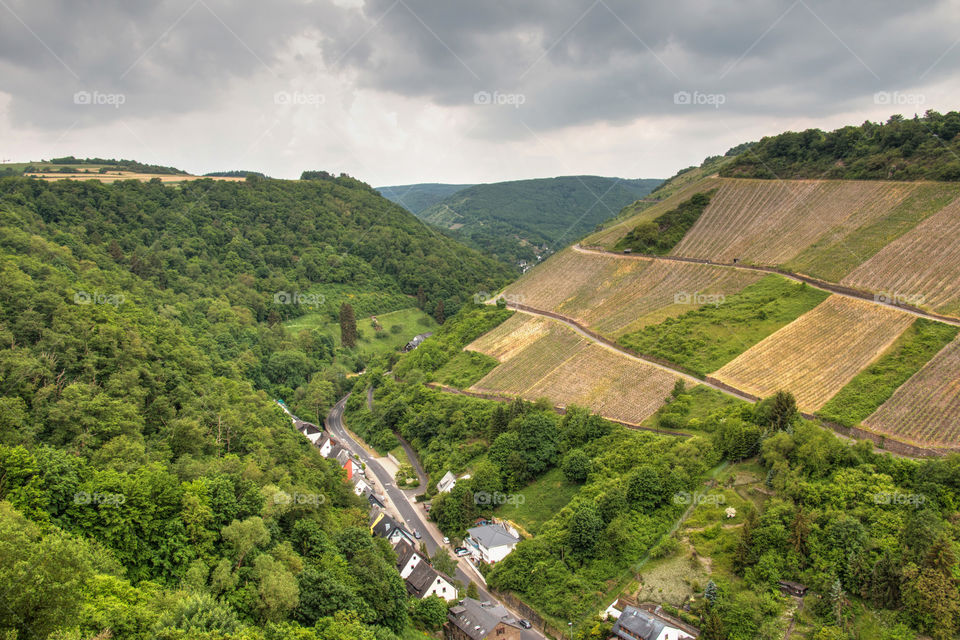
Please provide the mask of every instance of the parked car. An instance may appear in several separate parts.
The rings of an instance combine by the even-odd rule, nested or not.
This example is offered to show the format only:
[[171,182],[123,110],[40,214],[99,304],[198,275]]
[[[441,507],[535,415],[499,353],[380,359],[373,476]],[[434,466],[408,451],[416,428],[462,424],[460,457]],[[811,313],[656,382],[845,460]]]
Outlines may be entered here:
[[450,544],[450,540],[449,537],[445,536],[443,538],[443,543],[446,544]]
[[417,529],[415,529],[413,533],[416,539],[420,539],[423,537],[422,536],[421,532]]
[[528,629],[532,628],[532,625],[528,620],[524,619],[520,619],[518,622],[523,628]]
[[454,549],[456,557],[457,556],[465,556],[470,554],[470,550],[464,547],[458,547]]

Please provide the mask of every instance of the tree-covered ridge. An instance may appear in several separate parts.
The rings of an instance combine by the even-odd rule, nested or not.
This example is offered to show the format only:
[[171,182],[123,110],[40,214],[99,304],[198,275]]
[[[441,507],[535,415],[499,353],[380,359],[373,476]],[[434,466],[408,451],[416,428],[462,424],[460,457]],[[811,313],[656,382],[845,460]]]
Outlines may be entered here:
[[422,220],[450,230],[452,236],[514,265],[520,260],[535,264],[538,258],[575,242],[602,222],[617,215],[622,208],[645,196],[662,182],[657,179],[625,179],[594,176],[562,176],[564,177],[524,180],[476,185],[459,191],[417,214]]
[[469,184],[423,183],[414,184],[376,187],[377,191],[386,198],[404,207],[413,213],[417,214],[456,192],[475,185]]
[[891,116],[886,123],[865,122],[859,126],[847,126],[830,132],[814,129],[798,132],[788,132],[764,138],[738,155],[734,161],[721,169],[720,176],[727,177],[782,179],[803,179],[935,180],[946,181],[960,181],[960,138],[960,113],[953,111],[943,114],[928,110],[923,116],[915,116],[911,119],[898,115]]
[[277,638],[394,640],[421,612],[409,603],[390,550],[368,536],[366,501],[354,497],[336,464],[323,459],[272,401],[279,396],[304,417],[322,416],[346,385],[340,371],[361,367],[354,354],[314,330],[288,331],[280,319],[312,311],[314,286],[330,292],[337,306],[359,291],[365,306],[377,294],[390,304],[423,288],[424,303],[455,305],[479,287],[494,288],[502,267],[430,231],[410,215],[349,178],[303,183],[251,179],[244,183],[197,182],[178,189],[149,183],[45,183],[17,178],[0,181],[0,603],[0,635],[17,629],[19,638],[90,638],[109,629],[112,638],[246,638]]

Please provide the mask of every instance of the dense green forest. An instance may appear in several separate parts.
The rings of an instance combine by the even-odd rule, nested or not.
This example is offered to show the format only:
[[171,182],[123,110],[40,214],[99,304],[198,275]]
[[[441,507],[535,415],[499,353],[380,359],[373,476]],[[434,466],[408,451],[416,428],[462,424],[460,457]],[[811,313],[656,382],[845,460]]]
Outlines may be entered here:
[[451,236],[494,256],[508,264],[515,265],[521,260],[533,265],[537,259],[575,242],[602,222],[617,215],[622,208],[646,196],[663,181],[656,179],[624,179],[593,176],[565,176],[554,178],[535,179],[476,185],[459,191],[417,214],[422,220],[448,230]]
[[765,137],[738,155],[734,161],[721,169],[720,175],[726,177],[781,179],[811,178],[816,179],[931,180],[960,181],[960,138],[960,113],[953,111],[943,114],[928,110],[924,115],[906,119],[900,115],[891,116],[886,123],[866,122],[859,126],[847,126],[830,132],[814,129]]
[[386,198],[402,206],[411,212],[417,214],[456,192],[475,185],[469,184],[423,183],[417,184],[375,187],[377,191]]
[[[534,516],[544,519],[504,562],[483,569],[491,587],[516,593],[560,629],[570,620],[578,639],[605,638],[609,627],[595,617],[623,588],[656,580],[656,566],[703,576],[684,585],[691,593],[685,610],[666,604],[666,610],[701,628],[705,640],[781,639],[793,618],[796,635],[823,640],[863,638],[914,639],[920,634],[951,639],[960,627],[957,506],[960,502],[960,456],[916,461],[874,451],[868,443],[851,444],[799,416],[791,394],[781,393],[752,405],[707,390],[679,385],[651,424],[691,433],[685,438],[631,430],[574,407],[558,416],[548,401],[502,403],[446,393],[422,386],[456,357],[456,349],[510,312],[487,306],[463,310],[417,351],[379,364],[357,380],[348,408],[347,423],[382,448],[395,447],[397,432],[413,444],[430,476],[431,516],[445,533],[456,540],[477,518],[501,514],[496,495],[522,525]],[[779,592],[778,580],[801,582],[814,590],[803,609]],[[436,494],[435,481],[447,471],[472,474],[448,493]],[[751,491],[741,496],[735,488],[744,476],[755,476]],[[368,385],[376,387],[373,412],[363,399]],[[553,503],[546,513],[539,501]],[[723,508],[734,505],[734,516]]]
[[[399,297],[431,308],[444,302],[451,311],[478,289],[493,289],[505,280],[505,268],[435,233],[359,181],[344,176],[307,182],[254,179],[239,183],[199,181],[172,188],[158,183],[41,182],[22,178],[0,179],[0,603],[0,634],[7,638],[278,638],[387,640],[418,637],[413,626],[434,626],[408,598],[390,549],[368,535],[366,502],[350,493],[337,464],[322,459],[272,401],[283,396],[298,414],[322,415],[348,383],[341,372],[363,366],[356,352],[315,331],[288,332],[282,320],[322,312],[355,294],[371,309],[380,295],[391,306]],[[313,290],[331,291],[332,304]]]

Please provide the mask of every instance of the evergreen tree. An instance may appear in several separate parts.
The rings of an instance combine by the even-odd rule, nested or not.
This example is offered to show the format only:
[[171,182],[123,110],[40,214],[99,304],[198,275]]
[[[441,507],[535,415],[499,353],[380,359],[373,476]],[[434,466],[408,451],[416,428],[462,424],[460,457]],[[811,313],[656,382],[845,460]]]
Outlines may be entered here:
[[426,296],[424,290],[422,286],[418,286],[416,295],[417,301],[417,307],[422,310],[424,309],[426,302]]
[[341,331],[341,342],[344,347],[351,348],[356,346],[357,333],[356,320],[352,306],[348,302],[341,305],[339,318]]
[[445,320],[444,301],[440,300],[437,304],[434,315],[435,319],[437,323],[442,325]]
[[713,605],[718,595],[718,590],[717,586],[713,580],[710,580],[706,586],[704,593],[704,597],[710,605]]

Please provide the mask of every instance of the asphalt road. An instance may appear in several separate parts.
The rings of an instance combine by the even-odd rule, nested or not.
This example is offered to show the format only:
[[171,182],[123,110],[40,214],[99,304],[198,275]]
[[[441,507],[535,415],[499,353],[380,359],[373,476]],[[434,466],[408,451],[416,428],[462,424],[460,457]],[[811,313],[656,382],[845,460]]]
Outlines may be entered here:
[[[414,505],[413,491],[405,492],[397,487],[389,473],[356,442],[347,432],[343,423],[343,415],[349,394],[336,403],[327,416],[326,427],[336,440],[359,456],[361,460],[374,474],[400,514],[408,529],[420,531],[423,537],[420,541],[424,543],[431,557],[437,548],[442,546],[442,540],[431,531],[432,526],[428,527],[422,517],[420,508]],[[468,560],[457,558],[459,560],[455,578],[466,585],[473,581],[477,586],[480,600],[495,600],[476,577],[469,575],[460,565]],[[544,636],[532,629],[523,631],[523,640],[544,640]]]

